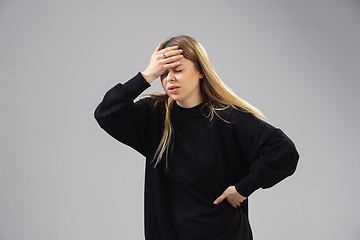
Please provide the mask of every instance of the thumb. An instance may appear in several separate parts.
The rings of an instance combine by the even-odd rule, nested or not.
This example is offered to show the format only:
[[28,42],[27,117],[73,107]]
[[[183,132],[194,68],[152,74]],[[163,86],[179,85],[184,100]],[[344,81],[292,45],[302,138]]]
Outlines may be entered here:
[[225,198],[224,194],[223,194],[217,198],[214,202],[214,204],[220,204]]
[[154,53],[158,52],[163,44],[161,41],[155,50]]

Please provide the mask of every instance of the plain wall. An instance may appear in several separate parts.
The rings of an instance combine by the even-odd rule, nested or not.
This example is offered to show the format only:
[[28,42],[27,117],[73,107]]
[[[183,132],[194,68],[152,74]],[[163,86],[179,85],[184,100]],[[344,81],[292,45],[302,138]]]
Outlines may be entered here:
[[[143,239],[143,201],[144,159],[140,154],[116,141],[99,128],[93,117],[93,112],[107,90],[119,82],[124,82],[146,68],[151,55],[159,42],[177,34],[187,34],[199,40],[206,49],[215,68],[223,81],[241,97],[262,110],[272,124],[282,129],[295,143],[301,156],[297,173],[269,190],[257,190],[250,198],[250,219],[256,240],[302,240],[306,239],[349,240],[360,240],[359,217],[359,139],[360,19],[360,0],[338,0],[213,1],[209,0],[153,1],[33,0],[0,0],[0,137],[0,240]],[[147,92],[163,91],[158,81]]]

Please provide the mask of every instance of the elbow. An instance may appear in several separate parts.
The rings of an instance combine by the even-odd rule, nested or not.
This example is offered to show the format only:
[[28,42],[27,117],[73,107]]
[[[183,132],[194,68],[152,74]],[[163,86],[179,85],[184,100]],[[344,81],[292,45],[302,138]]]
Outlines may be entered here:
[[298,163],[300,155],[299,154],[293,143],[292,146],[292,147],[288,149],[287,157],[287,170],[288,176],[290,176],[294,174],[296,170]]
[[103,113],[100,109],[100,105],[95,109],[94,113],[94,117],[97,122],[100,126],[102,128],[104,128],[106,124],[106,118]]
[[101,122],[102,120],[106,119],[106,117],[104,113],[105,112],[101,110],[101,104],[99,104],[96,108],[94,112],[94,118],[95,118],[97,122]]
[[95,109],[94,114],[94,119],[95,117],[96,121],[100,121],[98,120],[101,119],[100,114],[98,110],[99,106]]

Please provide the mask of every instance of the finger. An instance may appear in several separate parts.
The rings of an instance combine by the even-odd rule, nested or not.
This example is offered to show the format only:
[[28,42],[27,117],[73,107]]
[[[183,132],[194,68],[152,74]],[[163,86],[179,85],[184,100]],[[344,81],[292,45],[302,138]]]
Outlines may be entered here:
[[160,54],[167,53],[166,56],[168,53],[166,52],[173,51],[178,51],[176,50],[180,47],[176,46],[170,46],[172,47],[167,47],[159,51]]
[[230,202],[228,201],[231,206],[235,208],[237,208],[241,206],[240,202]]
[[183,55],[180,54],[175,56],[169,57],[164,58],[166,59],[162,59],[162,61],[165,65],[166,64],[172,63],[183,58]]
[[174,68],[181,65],[181,63],[179,62],[172,62],[174,63],[170,63],[163,65],[163,67],[161,68],[165,69],[169,69]]
[[182,53],[184,51],[181,49],[178,49],[174,50],[168,51],[162,54],[166,56],[166,58],[178,55]]
[[226,196],[222,195],[221,196],[217,198],[214,202],[214,204],[219,204],[226,198],[224,197]]
[[157,47],[154,52],[155,52],[155,53],[159,51],[162,45],[162,43],[161,41]]
[[158,52],[158,53],[160,57],[160,59],[166,59],[176,56],[180,56],[183,51],[181,50],[174,50],[172,51],[166,52],[160,53],[162,52]]

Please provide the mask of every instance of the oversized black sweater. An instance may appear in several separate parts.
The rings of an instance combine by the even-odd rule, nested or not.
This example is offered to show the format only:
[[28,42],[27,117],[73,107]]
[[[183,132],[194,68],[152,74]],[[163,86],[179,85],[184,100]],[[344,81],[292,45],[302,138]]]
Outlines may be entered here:
[[280,130],[257,118],[251,114],[229,108],[220,112],[210,121],[203,115],[208,110],[201,104],[192,108],[183,108],[175,103],[171,111],[171,122],[174,128],[173,147],[169,155],[168,169],[166,172],[164,161],[154,168],[154,155],[161,139],[164,127],[165,107],[160,105],[154,105],[154,100],[150,98],[144,98],[134,103],[134,101],[149,85],[140,73],[124,84],[118,84],[107,92],[103,100],[95,110],[95,117],[99,124],[106,132],[119,141],[133,148],[146,158],[145,185],[145,236],[147,240],[245,240],[252,239],[251,230],[248,219],[248,199],[238,209],[234,208],[225,200],[218,205],[213,204],[214,200],[221,195],[227,187],[235,185],[236,190],[243,196],[248,196],[259,188],[268,188],[294,173],[299,156],[292,141]]

